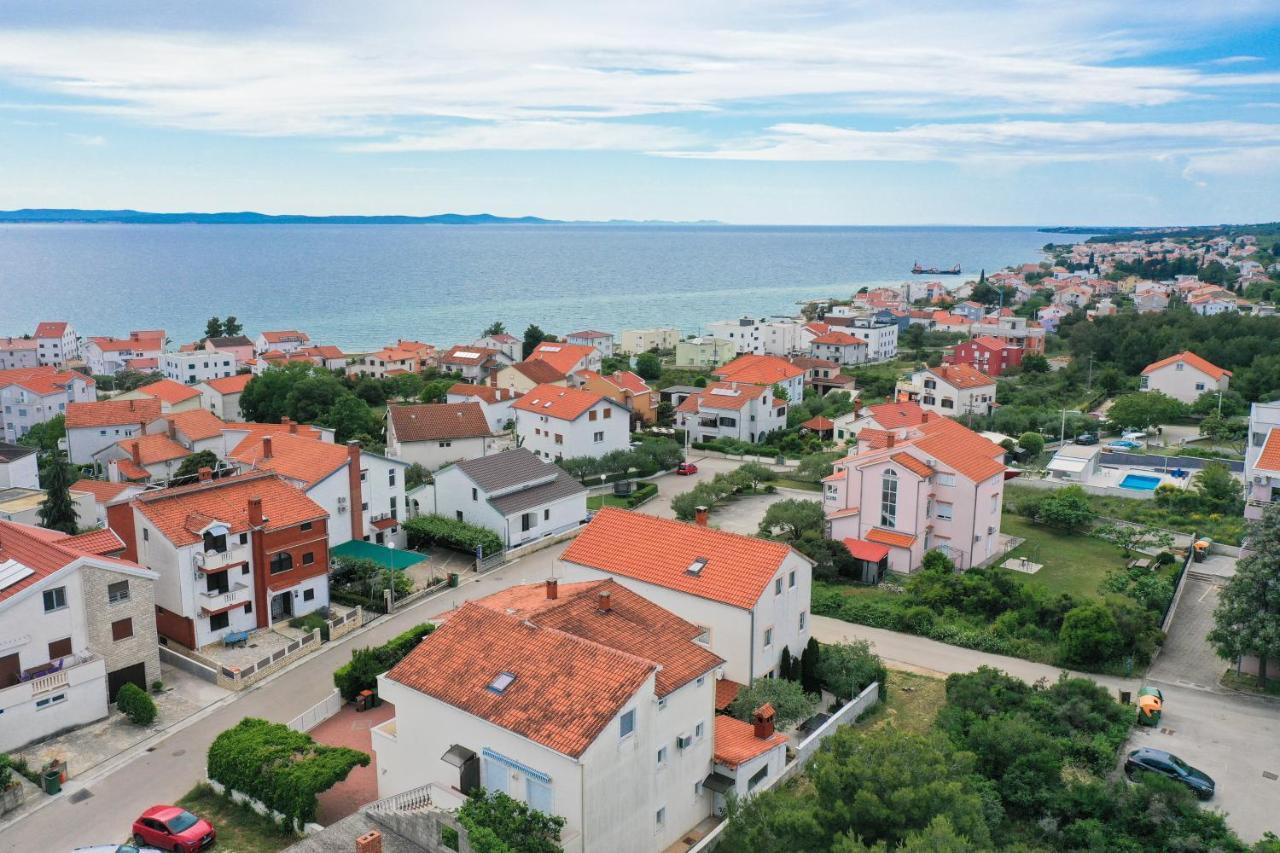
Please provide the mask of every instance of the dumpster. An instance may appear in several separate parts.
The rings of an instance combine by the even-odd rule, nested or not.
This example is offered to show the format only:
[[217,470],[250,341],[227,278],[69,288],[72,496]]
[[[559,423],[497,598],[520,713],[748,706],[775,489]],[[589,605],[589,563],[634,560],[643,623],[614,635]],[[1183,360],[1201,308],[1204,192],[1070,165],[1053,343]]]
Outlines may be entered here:
[[42,788],[46,794],[53,795],[60,793],[61,789],[61,771],[57,768],[52,768],[44,770],[41,776]]
[[1137,723],[1144,726],[1153,727],[1158,725],[1162,716],[1163,697],[1162,693],[1157,687],[1145,686],[1138,691],[1137,702],[1138,706]]
[[1194,562],[1203,562],[1208,555],[1211,544],[1209,540],[1202,539],[1193,543]]
[[357,712],[363,712],[368,710],[374,706],[374,694],[372,690],[365,689],[359,692],[356,697],[355,706]]
[[459,586],[460,575],[455,572],[450,572],[448,575],[448,587],[455,588]]

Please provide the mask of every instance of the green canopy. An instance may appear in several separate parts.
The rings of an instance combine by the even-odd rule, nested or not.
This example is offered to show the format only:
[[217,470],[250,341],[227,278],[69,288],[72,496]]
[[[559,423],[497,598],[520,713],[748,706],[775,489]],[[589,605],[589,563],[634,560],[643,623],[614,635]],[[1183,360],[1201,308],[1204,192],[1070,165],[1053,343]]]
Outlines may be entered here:
[[360,540],[351,540],[330,549],[330,559],[341,557],[366,560],[370,560],[386,568],[399,571],[427,560],[427,555],[411,551],[396,549]]

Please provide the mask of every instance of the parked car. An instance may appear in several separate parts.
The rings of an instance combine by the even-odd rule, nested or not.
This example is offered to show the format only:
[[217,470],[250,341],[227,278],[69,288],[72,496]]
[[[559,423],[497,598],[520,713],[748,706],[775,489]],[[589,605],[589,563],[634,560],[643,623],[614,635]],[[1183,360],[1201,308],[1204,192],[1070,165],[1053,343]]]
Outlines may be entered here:
[[1121,439],[1110,442],[1106,445],[1106,449],[1120,451],[1130,451],[1140,449],[1142,446],[1135,442]]
[[1122,433],[1121,438],[1123,440],[1135,442],[1139,444],[1144,443],[1147,437],[1147,433],[1140,431],[1130,431]]
[[1074,438],[1074,443],[1078,445],[1095,445],[1100,441],[1096,433],[1083,433]]
[[695,463],[688,462],[680,462],[674,471],[678,475],[692,475],[698,473],[698,469]]
[[155,805],[146,810],[133,823],[133,841],[136,846],[148,845],[176,853],[197,853],[213,845],[216,839],[216,832],[212,824],[177,806],[169,805]]
[[1125,762],[1124,769],[1126,776],[1132,780],[1138,774],[1144,772],[1156,773],[1183,784],[1202,800],[1212,799],[1215,792],[1215,781],[1202,771],[1190,766],[1176,756],[1163,750],[1143,747],[1129,752]]
[[75,848],[74,853],[163,853],[163,851],[153,847],[140,847],[133,844],[108,844]]

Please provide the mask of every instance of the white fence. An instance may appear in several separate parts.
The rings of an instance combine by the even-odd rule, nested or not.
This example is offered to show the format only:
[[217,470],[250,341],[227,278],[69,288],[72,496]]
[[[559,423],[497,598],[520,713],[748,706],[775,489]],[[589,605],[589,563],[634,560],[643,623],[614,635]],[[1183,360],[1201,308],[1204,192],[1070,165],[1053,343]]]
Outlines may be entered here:
[[288,724],[289,728],[304,733],[312,729],[320,723],[338,713],[343,704],[340,692],[335,688],[326,698],[291,720]]

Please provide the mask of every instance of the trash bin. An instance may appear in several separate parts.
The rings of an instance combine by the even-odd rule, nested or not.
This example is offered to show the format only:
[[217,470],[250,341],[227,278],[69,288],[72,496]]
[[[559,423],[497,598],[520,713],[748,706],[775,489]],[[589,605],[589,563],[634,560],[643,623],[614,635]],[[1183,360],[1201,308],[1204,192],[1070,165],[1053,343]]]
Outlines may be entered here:
[[1145,686],[1138,691],[1137,700],[1138,707],[1137,724],[1141,726],[1155,727],[1159,725],[1162,714],[1163,696],[1161,691],[1157,687]]
[[41,777],[43,790],[46,794],[53,795],[60,793],[61,789],[61,771],[56,768],[44,770]]
[[448,587],[455,588],[459,586],[459,581],[460,577],[458,573],[454,572],[450,572],[448,575]]
[[366,689],[358,693],[355,702],[357,712],[363,712],[370,709],[373,705],[374,696],[373,691]]

